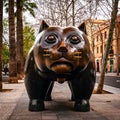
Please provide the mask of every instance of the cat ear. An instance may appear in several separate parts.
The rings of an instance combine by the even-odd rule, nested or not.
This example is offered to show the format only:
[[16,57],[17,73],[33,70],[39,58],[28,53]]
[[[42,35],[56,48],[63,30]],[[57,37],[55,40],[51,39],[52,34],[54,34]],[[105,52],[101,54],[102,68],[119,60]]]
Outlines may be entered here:
[[42,19],[41,24],[39,29],[39,33],[44,30],[48,28],[50,26],[43,20]]
[[84,21],[83,23],[81,23],[78,27],[78,29],[82,31],[86,34],[87,34],[85,23]]

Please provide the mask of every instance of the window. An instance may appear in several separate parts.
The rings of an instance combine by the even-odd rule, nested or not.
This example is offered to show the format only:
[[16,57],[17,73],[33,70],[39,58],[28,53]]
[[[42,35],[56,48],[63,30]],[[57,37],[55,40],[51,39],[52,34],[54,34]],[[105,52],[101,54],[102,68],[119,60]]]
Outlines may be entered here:
[[106,50],[106,43],[104,46],[104,50]]
[[105,30],[104,35],[105,40],[107,37],[107,32]]
[[97,47],[97,53],[99,53],[99,47]]
[[98,35],[97,37],[97,43],[98,41]]
[[100,49],[101,54],[103,50],[101,49],[103,48],[101,44]]
[[100,37],[100,41],[103,41],[103,34],[101,32]]

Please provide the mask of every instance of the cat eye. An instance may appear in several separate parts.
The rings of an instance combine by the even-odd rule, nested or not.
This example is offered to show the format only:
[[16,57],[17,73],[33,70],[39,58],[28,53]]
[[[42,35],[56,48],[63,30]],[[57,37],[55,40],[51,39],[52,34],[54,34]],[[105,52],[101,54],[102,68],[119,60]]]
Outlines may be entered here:
[[45,41],[50,44],[52,44],[56,42],[57,38],[55,35],[51,35],[47,36],[47,37]]
[[74,35],[72,36],[71,36],[69,40],[70,40],[70,43],[75,44],[77,44],[81,42],[81,40],[79,36]]

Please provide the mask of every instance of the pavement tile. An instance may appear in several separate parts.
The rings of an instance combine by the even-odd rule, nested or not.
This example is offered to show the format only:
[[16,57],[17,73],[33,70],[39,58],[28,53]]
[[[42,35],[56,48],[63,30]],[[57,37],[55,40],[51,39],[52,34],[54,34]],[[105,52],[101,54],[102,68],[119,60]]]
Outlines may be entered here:
[[0,92],[0,120],[8,120],[8,119],[12,113],[18,101],[21,96],[21,94],[22,94],[24,90],[23,81],[19,81],[21,82],[17,84],[8,84],[7,82],[3,83],[3,89],[5,90],[4,92]]
[[13,89],[12,91],[4,93],[0,93],[0,120],[119,120],[120,116],[120,94],[93,94],[90,100],[91,108],[90,112],[77,112],[73,111],[73,107],[74,103],[75,102],[69,101],[71,96],[70,90],[67,84],[65,83],[61,85],[62,84],[55,83],[54,88],[52,94],[53,101],[47,101],[45,102],[46,110],[41,112],[32,112],[28,111],[28,105],[29,101],[28,96],[23,83],[21,84],[10,84],[10,86],[9,86],[6,84],[5,86]]
[[44,115],[43,113],[42,118],[42,120],[58,120],[57,116],[55,115]]
[[16,104],[14,103],[10,103],[12,104],[0,104],[0,120],[7,120],[9,118],[12,113],[14,109]]
[[120,120],[120,110],[119,112],[117,111],[118,112],[113,111],[115,112],[112,112],[108,113],[110,112],[104,113],[101,114],[104,116],[106,116],[107,119],[112,120]]
[[42,120],[41,116],[37,117],[39,116],[34,116],[30,115],[32,116],[12,116],[8,119],[11,120]]

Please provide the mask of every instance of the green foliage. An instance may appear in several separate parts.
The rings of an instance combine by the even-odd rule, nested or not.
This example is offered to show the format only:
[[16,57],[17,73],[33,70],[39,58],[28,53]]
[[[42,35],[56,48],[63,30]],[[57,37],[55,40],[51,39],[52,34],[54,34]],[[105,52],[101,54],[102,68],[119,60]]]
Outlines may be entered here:
[[9,59],[9,53],[8,40],[6,37],[8,36],[8,18],[4,18],[3,23],[3,37],[2,50],[2,60],[3,64],[7,64]]
[[[27,54],[33,43],[35,39],[34,33],[34,29],[29,25],[26,25],[24,28],[23,32],[23,36],[24,42],[23,40],[24,44],[23,42],[24,46],[24,56],[25,58]],[[5,34],[8,34],[8,18],[4,18],[3,23],[4,29],[4,33],[3,37],[4,37],[4,42],[7,42],[3,44],[2,53],[2,58],[3,62],[7,63],[9,59],[9,48],[6,43],[8,43],[8,42],[5,38],[4,36],[6,36]],[[34,17],[35,17],[34,9],[37,9],[37,6],[35,2],[28,0],[21,0],[21,4],[23,5],[23,12],[28,11],[29,11],[30,14]],[[7,14],[8,12],[8,7],[9,3],[8,5],[8,0],[4,0],[4,6],[6,10]],[[15,5],[16,8],[16,1],[14,5]]]
[[[21,0],[21,3],[23,7],[23,12],[29,11],[30,14],[34,17],[35,17],[34,9],[37,9],[38,8],[35,2],[31,2],[30,0]],[[8,7],[9,3],[8,5],[8,0],[4,0],[4,4],[6,13],[8,13]],[[16,1],[14,5],[15,5],[16,8]],[[15,14],[16,16],[16,13]]]
[[2,46],[2,60],[4,64],[7,64],[9,59],[9,49],[7,44],[3,43]]
[[32,46],[35,39],[35,37],[34,32],[35,32],[33,28],[31,27],[33,26],[27,25],[26,25],[23,30],[23,36],[24,50],[24,55],[25,59],[26,57],[28,53],[28,52]]
[[8,28],[9,30],[8,26],[9,26],[8,22],[8,18],[4,18],[3,23],[4,28],[3,26],[3,32],[4,34],[8,34]]
[[[25,25],[24,29],[23,30],[23,38],[24,42],[23,40],[24,44],[23,42],[24,46],[24,56],[26,59],[26,57],[28,53],[28,52],[32,46],[35,39],[35,37],[34,32],[35,32],[32,26],[28,25]],[[4,43],[2,45],[2,58],[3,64],[7,64],[9,60],[9,47],[8,42],[4,41]]]
[[8,13],[8,7],[9,3],[8,5],[8,0],[3,0],[6,13]]
[[23,13],[25,11],[29,11],[30,14],[34,17],[35,17],[34,9],[37,9],[37,6],[35,2],[31,2],[28,0],[23,0]]

